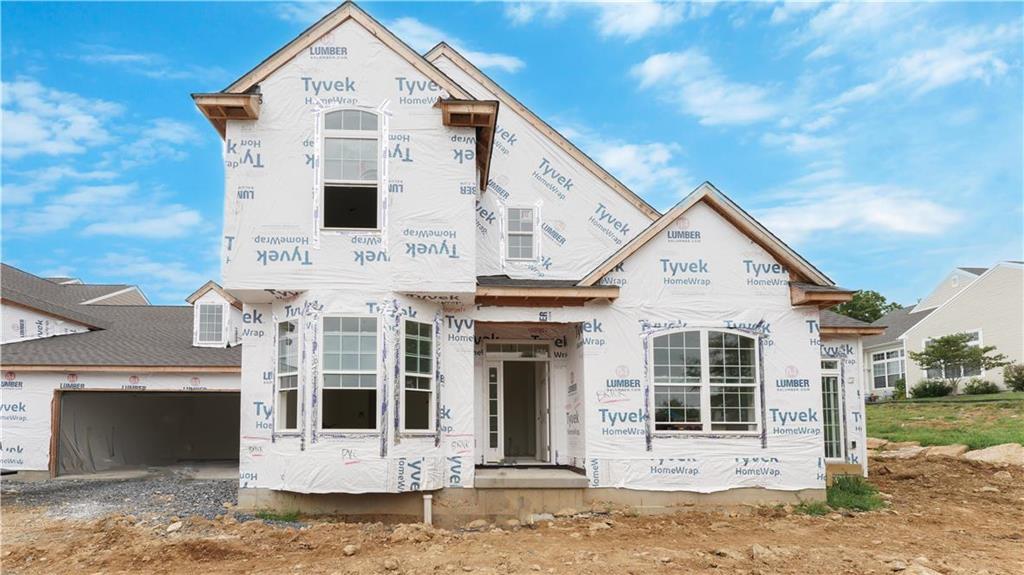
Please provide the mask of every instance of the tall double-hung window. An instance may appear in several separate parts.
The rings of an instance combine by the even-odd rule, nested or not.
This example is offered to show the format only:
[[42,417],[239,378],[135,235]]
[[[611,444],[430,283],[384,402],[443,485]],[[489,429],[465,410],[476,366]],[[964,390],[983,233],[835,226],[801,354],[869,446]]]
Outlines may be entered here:
[[373,430],[377,428],[378,398],[377,388],[378,366],[378,340],[377,317],[338,317],[328,316],[323,319],[323,330],[321,428],[325,430]]
[[416,431],[428,431],[433,429],[434,411],[433,401],[434,385],[434,357],[433,324],[406,320],[404,326],[404,367],[403,426],[405,430]]
[[280,431],[298,431],[299,398],[298,391],[298,320],[290,320],[277,323],[277,344],[276,379],[277,389],[274,408],[275,420],[275,430]]
[[323,228],[348,229],[379,229],[379,205],[378,166],[382,155],[379,144],[379,123],[377,114],[361,110],[338,110],[324,114],[322,161],[324,187],[323,191],[322,224]]
[[759,427],[757,383],[757,358],[755,338],[731,332],[712,330],[686,330],[653,337],[654,421],[656,431],[699,432],[756,432]]

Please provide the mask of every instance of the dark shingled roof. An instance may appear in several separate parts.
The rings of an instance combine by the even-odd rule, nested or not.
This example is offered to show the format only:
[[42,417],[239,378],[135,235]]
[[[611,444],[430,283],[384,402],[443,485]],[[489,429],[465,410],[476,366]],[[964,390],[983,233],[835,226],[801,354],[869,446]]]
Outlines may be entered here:
[[986,272],[989,268],[977,267],[959,267],[960,270],[979,276]]
[[481,286],[524,287],[550,288],[571,287],[577,286],[579,280],[539,279],[515,279],[505,275],[495,275],[491,276],[477,276],[477,284]]
[[930,314],[933,309],[926,310],[915,313],[910,313],[915,307],[909,306],[889,312],[871,324],[886,327],[886,331],[881,335],[865,337],[862,341],[863,347],[867,348],[896,342],[900,336]]
[[849,328],[867,327],[873,325],[862,321],[839,314],[830,310],[821,310],[819,322],[820,327]]
[[120,295],[95,304],[81,305],[85,301],[133,287],[125,284],[58,284],[2,263],[0,282],[0,295],[4,300],[87,325],[92,331],[3,344],[0,348],[4,365],[79,366],[220,367],[240,367],[241,347],[225,348],[193,347],[193,307],[187,306],[110,305],[119,301],[144,300],[142,295],[127,297]]
[[6,344],[2,346],[3,364],[8,365],[139,366],[182,367],[207,366],[211,367],[240,366],[241,346],[229,348],[209,348],[192,346],[193,310],[191,306],[97,306],[94,314],[113,328]]

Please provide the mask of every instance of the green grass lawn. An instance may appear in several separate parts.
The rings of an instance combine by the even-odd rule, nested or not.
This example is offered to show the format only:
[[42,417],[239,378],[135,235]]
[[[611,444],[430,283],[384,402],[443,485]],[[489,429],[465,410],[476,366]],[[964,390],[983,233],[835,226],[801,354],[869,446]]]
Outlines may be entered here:
[[951,397],[896,401],[867,405],[867,424],[868,436],[896,441],[918,441],[922,445],[966,444],[973,450],[1005,443],[1024,443],[1024,393],[1013,392],[987,395]]

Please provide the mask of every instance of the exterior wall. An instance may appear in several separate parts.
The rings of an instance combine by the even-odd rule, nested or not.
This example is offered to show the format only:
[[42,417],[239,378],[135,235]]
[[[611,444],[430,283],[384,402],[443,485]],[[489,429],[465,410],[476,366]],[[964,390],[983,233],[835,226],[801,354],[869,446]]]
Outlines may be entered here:
[[52,402],[56,390],[80,391],[103,390],[130,391],[199,391],[210,390],[237,391],[239,387],[238,375],[190,373],[177,374],[94,372],[85,373],[51,372],[21,372],[5,371],[0,386],[2,397],[0,401],[0,446],[3,469],[44,471],[48,469],[50,453]]
[[[226,191],[222,271],[225,289],[303,290],[342,286],[363,289],[384,284],[396,290],[471,294],[475,288],[475,131],[471,128],[449,128],[442,125],[441,111],[433,105],[445,93],[358,24],[350,20],[319,39],[315,44],[259,83],[263,101],[258,121],[228,121],[224,152]],[[321,230],[320,124],[324,113],[344,106],[379,113],[381,158],[378,169],[381,210],[380,231]]]
[[[846,378],[848,422],[858,421],[861,395],[856,380],[858,347],[844,340],[830,352],[817,336],[817,309],[790,306],[787,271],[774,265],[772,258],[702,203],[686,212],[688,231],[699,230],[701,242],[676,242],[671,227],[613,272],[622,294],[614,303],[592,303],[582,307],[526,308],[438,304],[388,291],[314,290],[269,304],[245,306],[243,352],[241,487],[308,493],[402,492],[474,486],[473,462],[480,461],[484,436],[479,390],[482,343],[498,337],[566,342],[570,348],[552,360],[552,454],[560,463],[585,468],[591,488],[709,492],[748,487],[790,491],[822,488],[825,475],[821,423],[820,358],[823,350],[853,359]],[[651,416],[653,393],[647,353],[652,336],[682,327],[698,327],[739,331],[759,338],[762,370],[759,397],[760,432],[750,434],[677,435],[653,432]],[[356,433],[328,433],[319,428],[319,342],[322,317],[337,314],[378,317],[380,346],[377,385],[380,409],[378,429]],[[438,424],[432,433],[403,433],[398,421],[401,410],[400,325],[406,317],[435,323]],[[296,434],[274,431],[274,325],[286,317],[300,319],[300,425]],[[707,271],[678,284],[665,261],[703,262]],[[850,430],[851,462],[861,447],[862,428]],[[579,428],[580,439],[569,434]]]
[[[193,304],[194,317],[193,324],[193,345],[208,347],[234,346],[240,343],[240,331],[242,324],[242,311],[233,306],[224,298],[214,290],[210,290],[197,299]],[[200,304],[213,304],[221,306],[224,320],[222,342],[221,344],[213,345],[199,341],[199,308]]]
[[920,311],[933,308],[940,306],[969,285],[979,277],[973,274],[959,269],[954,269],[929,295],[924,298],[915,306],[914,311]]
[[[553,143],[547,136],[509,106],[500,105],[497,132],[494,144],[488,189],[477,200],[476,224],[478,252],[477,275],[507,275],[511,277],[580,279],[650,224],[648,217],[591,172],[582,164]],[[541,226],[540,256],[537,262],[508,261],[504,256],[505,207],[534,207],[539,210]],[[478,99],[497,99],[486,88],[443,56],[433,63]]]
[[0,306],[0,313],[3,325],[1,343],[24,341],[88,331],[86,326],[67,320],[19,306],[5,303]]
[[[1024,326],[1020,320],[1024,315],[1024,265],[1003,263],[991,269],[960,293],[909,330],[902,336],[908,353],[922,351],[925,340],[964,331],[981,330],[980,344],[996,346],[997,352],[1005,354],[1010,361],[1024,362]],[[927,376],[908,356],[907,367],[908,389]],[[984,371],[980,377],[1004,388],[1002,368]]]

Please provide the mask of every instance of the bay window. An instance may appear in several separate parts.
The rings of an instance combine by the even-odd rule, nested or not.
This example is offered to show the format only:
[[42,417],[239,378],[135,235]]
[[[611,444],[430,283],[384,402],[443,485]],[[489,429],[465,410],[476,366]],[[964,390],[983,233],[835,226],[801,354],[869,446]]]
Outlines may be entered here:
[[759,425],[757,411],[757,363],[755,338],[727,331],[705,330],[688,330],[654,337],[653,342],[654,418],[656,431],[708,432],[756,432]]
[[433,324],[406,320],[404,339],[404,364],[403,429],[413,431],[430,431],[433,427]]
[[375,430],[377,426],[378,400],[377,395],[378,342],[377,323],[376,317],[344,317],[328,316],[323,318],[323,343],[321,425],[322,430]]

